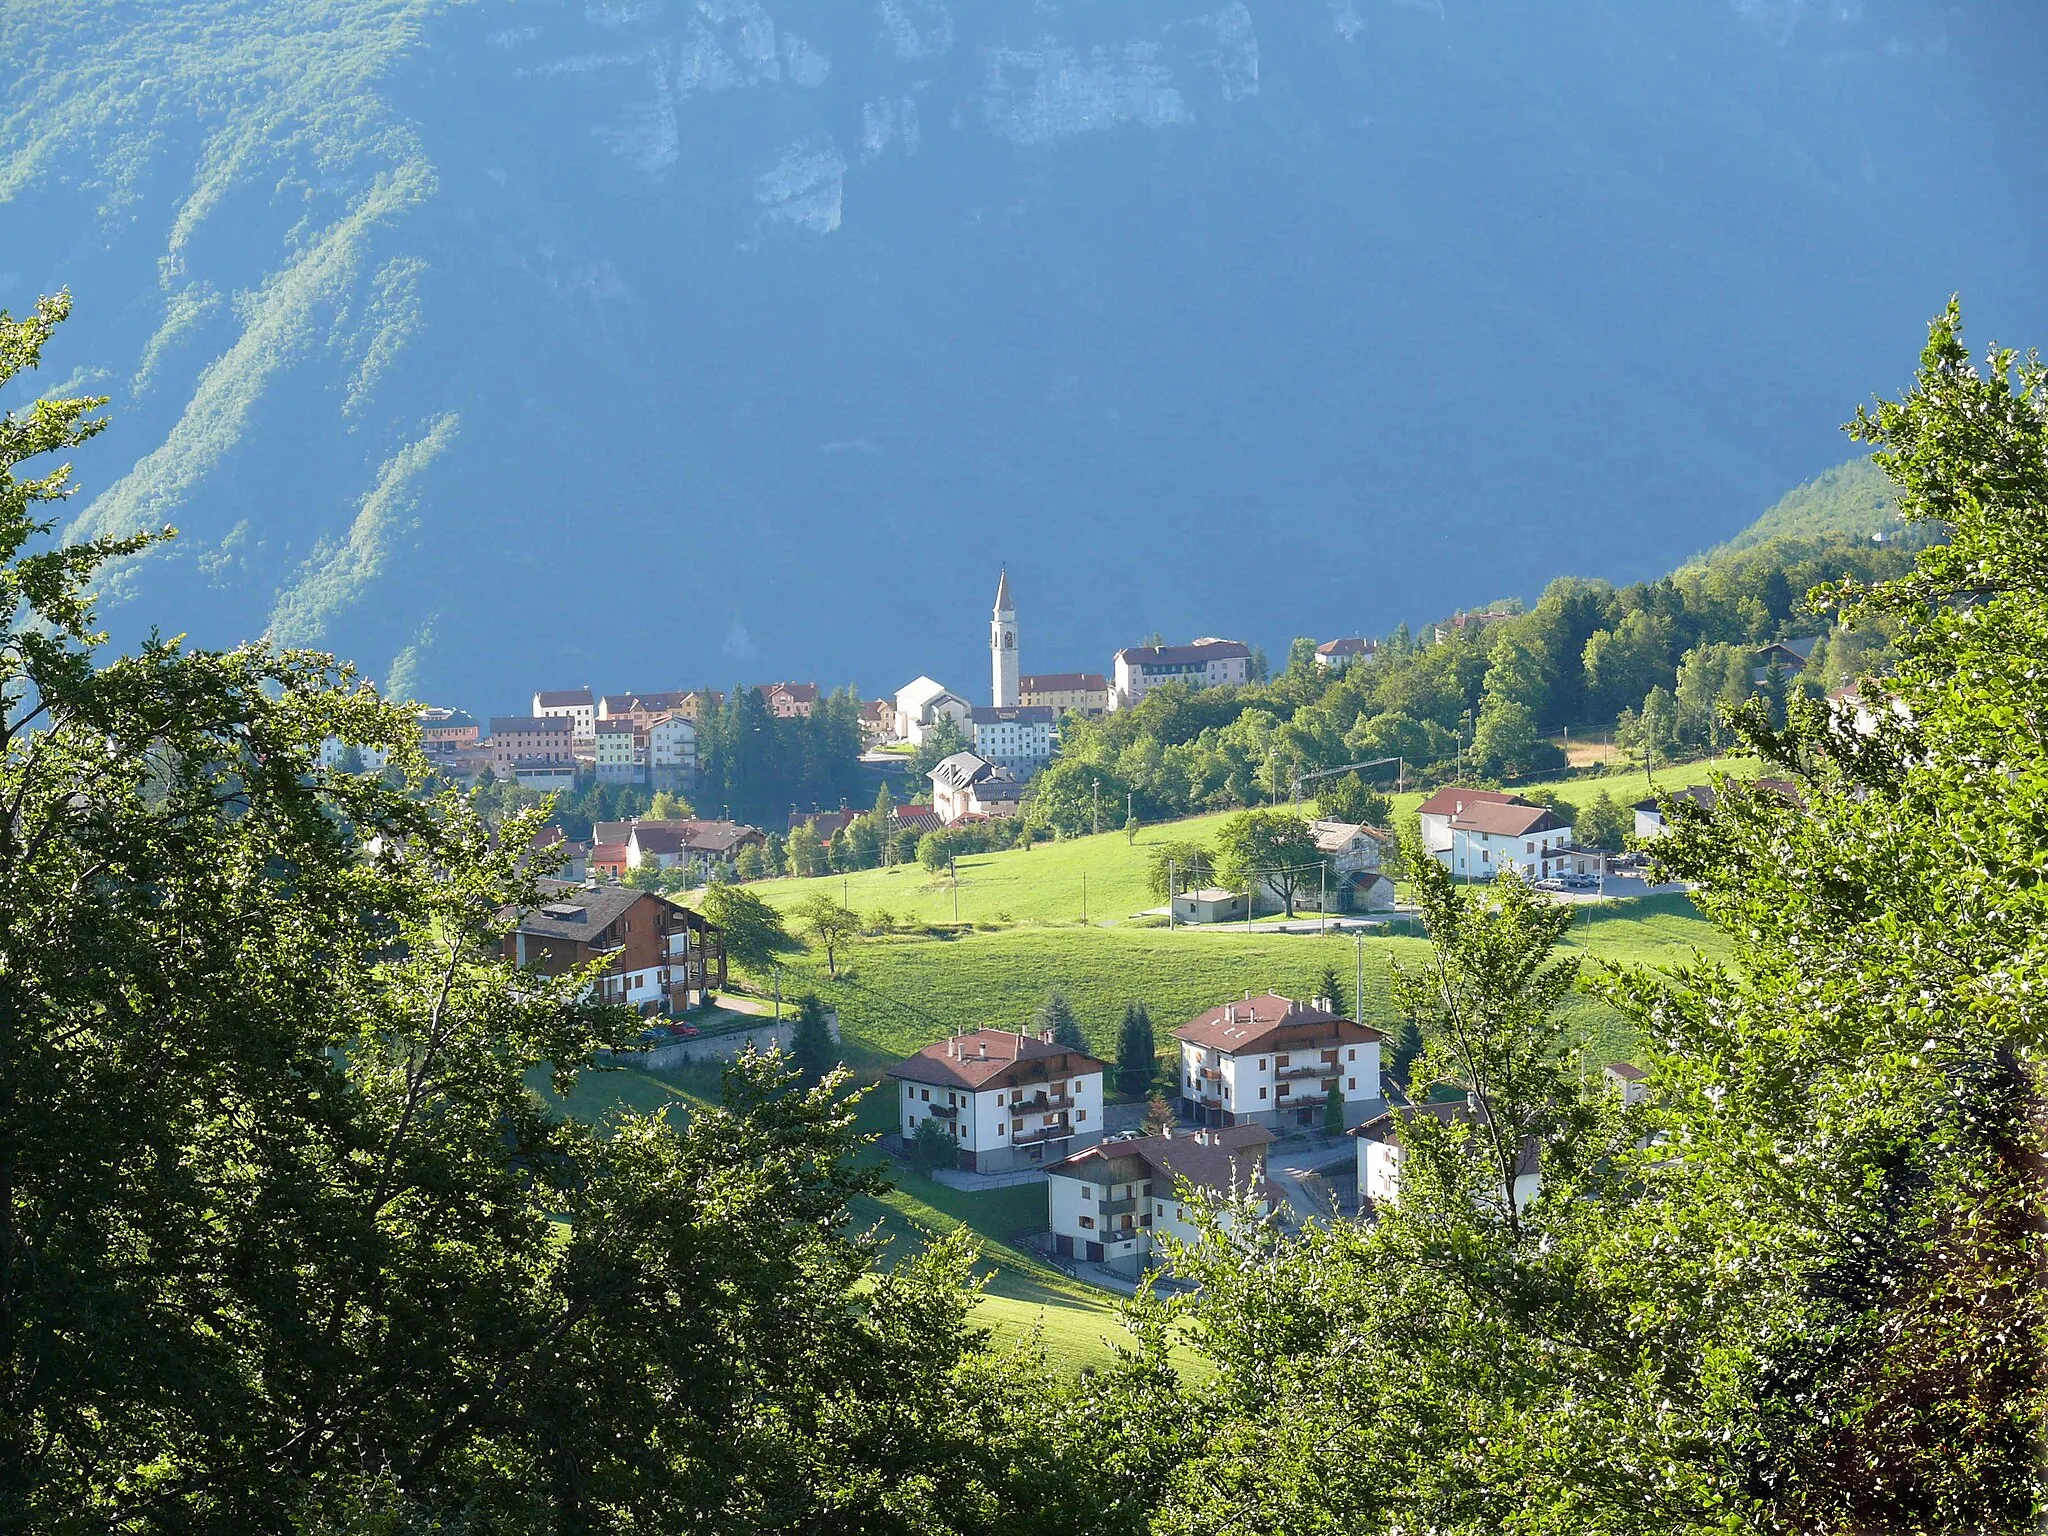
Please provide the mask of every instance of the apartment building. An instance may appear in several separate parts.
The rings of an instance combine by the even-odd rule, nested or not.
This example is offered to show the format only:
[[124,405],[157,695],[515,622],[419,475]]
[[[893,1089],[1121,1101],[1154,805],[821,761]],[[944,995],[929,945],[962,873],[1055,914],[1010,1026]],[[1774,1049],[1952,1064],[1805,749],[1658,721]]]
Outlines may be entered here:
[[1248,1195],[1262,1217],[1280,1208],[1282,1197],[1265,1173],[1265,1150],[1275,1136],[1260,1125],[1236,1125],[1180,1134],[1134,1137],[1108,1141],[1064,1159],[1047,1170],[1048,1218],[1055,1254],[1083,1259],[1134,1277],[1158,1261],[1161,1236],[1192,1243],[1201,1236],[1193,1207],[1203,1194],[1227,1201]]
[[1510,794],[1452,786],[1438,791],[1422,804],[1418,812],[1425,849],[1456,876],[1488,881],[1507,868],[1514,868],[1531,881],[1569,870],[1572,863],[1571,829],[1548,809]]
[[1196,689],[1248,682],[1251,648],[1241,642],[1210,637],[1185,645],[1128,648],[1117,652],[1114,659],[1114,687],[1108,704],[1111,709],[1127,708],[1139,702],[1151,689],[1176,681]]
[[1041,1036],[985,1028],[936,1042],[888,1070],[899,1083],[899,1130],[908,1141],[926,1120],[935,1120],[957,1141],[959,1166],[972,1171],[999,1172],[1053,1162],[1102,1139],[1102,1062]]
[[999,766],[1027,776],[1044,767],[1052,757],[1055,713],[1047,706],[1020,706],[1003,708],[975,707],[970,714],[974,754]]
[[571,720],[573,737],[580,743],[587,743],[593,738],[597,714],[597,706],[590,689],[586,687],[572,690],[538,691],[533,695],[532,714],[544,718],[559,717]]
[[1054,712],[1055,717],[1070,712],[1092,717],[1106,712],[1110,706],[1110,684],[1102,674],[1076,673],[1026,675],[1019,678],[1019,704],[1047,708]]
[[1231,1002],[1209,1010],[1175,1032],[1180,1048],[1179,1089],[1182,1117],[1212,1126],[1256,1124],[1275,1129],[1322,1125],[1328,1093],[1334,1088],[1342,1101],[1345,1126],[1354,1126],[1385,1110],[1380,1074],[1382,1032],[1333,1013],[1326,998],[1301,1003],[1272,992]]
[[727,982],[727,965],[718,929],[699,913],[654,894],[617,886],[586,888],[546,881],[552,899],[518,913],[516,924],[503,940],[504,957],[554,976],[600,959],[605,967],[592,989],[599,1001],[632,1005],[644,1016],[679,1013]]

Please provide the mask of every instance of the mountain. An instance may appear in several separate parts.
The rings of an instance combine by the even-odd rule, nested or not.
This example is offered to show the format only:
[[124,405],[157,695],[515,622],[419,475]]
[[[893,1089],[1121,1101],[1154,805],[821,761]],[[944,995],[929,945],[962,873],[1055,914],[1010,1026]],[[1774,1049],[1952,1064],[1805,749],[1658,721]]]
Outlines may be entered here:
[[1528,593],[1567,570],[1646,577],[1733,533],[1768,496],[1840,457],[1836,425],[1857,401],[1906,380],[1923,320],[1961,288],[1975,335],[2038,339],[2048,315],[2034,263],[2048,220],[2034,192],[2044,111],[2030,78],[2045,32],[2032,8],[1916,0],[1736,0],[1620,6],[1569,0],[194,0],[171,6],[0,0],[0,305],[68,284],[78,306],[43,384],[108,393],[116,427],[85,453],[73,533],[176,522],[178,543],[121,574],[105,615],[124,638],[158,624],[212,643],[264,633],[349,654],[400,692],[501,710],[534,685],[670,686],[789,675],[884,689],[925,671],[979,696],[995,566],[1011,566],[1027,671],[1093,667],[1144,635],[1340,633],[1438,616],[1475,591]]

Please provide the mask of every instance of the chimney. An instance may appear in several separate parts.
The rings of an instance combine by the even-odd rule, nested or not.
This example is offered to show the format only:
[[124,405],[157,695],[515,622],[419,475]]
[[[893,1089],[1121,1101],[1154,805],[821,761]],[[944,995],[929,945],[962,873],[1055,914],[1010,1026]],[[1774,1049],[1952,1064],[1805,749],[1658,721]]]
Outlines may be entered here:
[[1234,1002],[1226,1003],[1225,1012],[1225,1023],[1233,1025],[1236,1021],[1236,1006]]
[[985,1059],[988,1055],[986,1038],[978,1040],[978,1056]]

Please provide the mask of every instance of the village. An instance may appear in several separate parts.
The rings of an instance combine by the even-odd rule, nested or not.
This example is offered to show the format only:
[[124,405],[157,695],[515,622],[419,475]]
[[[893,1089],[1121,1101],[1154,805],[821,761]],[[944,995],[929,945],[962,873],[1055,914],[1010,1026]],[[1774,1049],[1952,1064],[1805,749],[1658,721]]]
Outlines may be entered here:
[[[1044,1028],[958,1028],[885,1067],[897,1104],[886,1147],[962,1193],[1043,1187],[1043,1226],[1027,1242],[1046,1264],[1096,1286],[1125,1289],[1164,1260],[1164,1239],[1193,1240],[1199,1201],[1283,1226],[1372,1213],[1398,1198],[1402,1123],[1413,1114],[1459,1123],[1484,1111],[1453,1084],[1403,1086],[1382,1060],[1388,1034],[1328,996],[1300,999],[1242,988],[1172,1031],[1172,1092],[1105,1093],[1119,1069]],[[637,1061],[655,1070],[680,1060],[725,1058],[746,1045],[791,1046],[778,967],[773,998],[746,995],[719,926],[681,896],[700,884],[742,885],[763,873],[770,839],[802,832],[830,841],[857,819],[844,809],[792,811],[787,831],[685,814],[594,822],[587,843],[546,828],[538,843],[558,866],[544,903],[516,914],[505,956],[553,975],[592,965],[599,999],[632,1007],[648,1022]],[[1022,674],[1017,614],[1005,571],[990,620],[991,702],[981,706],[926,675],[860,710],[866,758],[885,771],[944,731],[971,743],[936,760],[924,794],[888,810],[905,838],[1015,819],[1060,749],[1062,722],[1129,709],[1166,682],[1193,691],[1251,681],[1253,647],[1217,637],[1119,650],[1108,673]],[[493,779],[547,792],[593,782],[639,785],[680,798],[698,788],[698,728],[728,701],[712,689],[609,694],[584,688],[535,691],[530,715],[477,720],[457,709],[420,710],[425,752],[437,772],[459,783]],[[1171,879],[1160,906],[1141,913],[1175,927],[1297,932],[1363,931],[1402,914],[1389,827],[1308,817],[1316,868],[1255,872],[1231,886]],[[1558,902],[1648,892],[1641,856],[1578,846],[1557,807],[1500,790],[1450,783],[1426,795],[1414,812],[1422,849],[1459,880],[1488,881],[1509,870]],[[779,682],[756,690],[770,716],[801,720],[823,697],[816,683]],[[1313,664],[1334,671],[1373,664],[1376,642],[1356,637],[1319,644]],[[1627,1103],[1643,1092],[1641,1069],[1619,1059],[1593,1066]],[[1665,803],[1653,796],[1630,806],[1638,840],[1662,830]],[[1525,1204],[1542,1179],[1533,1146],[1505,1193]],[[699,1023],[714,1015],[726,1021],[720,1039],[699,1039]],[[1758,665],[1804,662],[1796,641]],[[1697,784],[1679,792],[1710,810],[1713,792]]]

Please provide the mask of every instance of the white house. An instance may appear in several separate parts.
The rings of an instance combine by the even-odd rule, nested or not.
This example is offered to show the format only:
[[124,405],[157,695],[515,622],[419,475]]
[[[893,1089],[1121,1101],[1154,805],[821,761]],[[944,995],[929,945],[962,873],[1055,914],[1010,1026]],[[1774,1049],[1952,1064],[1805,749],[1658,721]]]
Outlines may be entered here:
[[1000,708],[976,707],[970,713],[974,754],[997,765],[1027,775],[1043,767],[1052,758],[1054,711],[1047,706],[1017,706]]
[[1281,1195],[1265,1176],[1265,1147],[1275,1138],[1263,1126],[1247,1125],[1207,1129],[1188,1135],[1145,1136],[1104,1143],[1064,1159],[1047,1170],[1048,1221],[1056,1254],[1100,1263],[1134,1276],[1151,1264],[1161,1234],[1194,1243],[1200,1236],[1192,1208],[1197,1192],[1227,1199],[1249,1194],[1262,1216],[1278,1207]]
[[1323,642],[1317,646],[1314,655],[1314,663],[1320,669],[1336,672],[1341,672],[1353,663],[1369,663],[1377,658],[1378,645],[1376,641],[1361,637],[1348,637]]
[[895,698],[895,728],[897,738],[921,747],[927,732],[936,726],[940,718],[950,718],[967,734],[972,705],[928,677],[921,676],[897,691]]
[[1649,1085],[1645,1071],[1629,1061],[1609,1062],[1603,1069],[1603,1078],[1609,1087],[1620,1094],[1625,1105],[1632,1105],[1646,1101],[1649,1096]]
[[1532,881],[1569,867],[1572,854],[1570,828],[1546,808],[1507,794],[1452,786],[1438,791],[1422,804],[1418,812],[1425,849],[1458,876],[1482,880],[1495,878],[1504,868],[1513,868]]
[[925,1120],[935,1120],[958,1142],[958,1166],[972,1171],[1000,1172],[1052,1162],[1102,1139],[1102,1062],[1040,1036],[984,1028],[936,1042],[888,1070],[899,1083],[899,1129],[907,1141]]
[[317,758],[320,767],[332,771],[341,769],[343,764],[353,761],[356,765],[354,771],[366,774],[380,774],[388,764],[389,754],[387,749],[375,746],[356,746],[337,737],[330,736],[323,739]]
[[1380,1031],[1330,1012],[1326,998],[1304,1004],[1271,992],[1212,1008],[1175,1032],[1180,1045],[1179,1092],[1182,1116],[1213,1126],[1257,1124],[1272,1128],[1322,1125],[1328,1093],[1334,1086],[1341,1099],[1347,1128],[1380,1113],[1385,1108],[1380,1075]]
[[1014,815],[1021,804],[1021,786],[1011,771],[972,752],[962,751],[941,760],[928,774],[933,787],[933,810],[945,825],[953,824],[970,815]]
[[536,692],[533,697],[532,715],[537,718],[563,717],[572,720],[572,736],[578,744],[588,743],[594,737],[597,714],[597,704],[590,689],[586,687],[580,689]]
[[1242,642],[1207,637],[1183,646],[1152,646],[1128,648],[1115,653],[1110,707],[1127,708],[1139,702],[1149,691],[1168,682],[1182,682],[1195,689],[1248,682],[1251,649]]
[[[1469,1126],[1467,1136],[1475,1138],[1488,1122],[1484,1108],[1470,1098],[1458,1101],[1394,1107],[1354,1128],[1357,1186],[1362,1201],[1391,1205],[1397,1200],[1405,1151],[1400,1140],[1401,1125],[1412,1117],[1427,1116],[1448,1124]],[[1527,1209],[1540,1187],[1540,1145],[1530,1136],[1518,1149],[1512,1179],[1512,1195],[1517,1211]]]
[[677,711],[653,715],[646,728],[646,758],[650,781],[656,789],[694,790],[697,770],[697,735],[695,723]]

